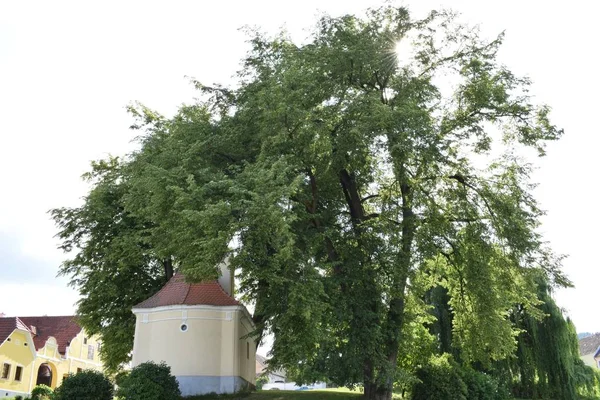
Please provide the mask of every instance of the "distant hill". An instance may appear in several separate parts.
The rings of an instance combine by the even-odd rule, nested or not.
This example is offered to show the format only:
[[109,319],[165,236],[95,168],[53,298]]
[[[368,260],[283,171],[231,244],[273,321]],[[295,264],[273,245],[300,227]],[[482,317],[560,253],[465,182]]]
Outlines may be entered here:
[[588,337],[593,335],[593,333],[587,332],[577,333],[578,340]]

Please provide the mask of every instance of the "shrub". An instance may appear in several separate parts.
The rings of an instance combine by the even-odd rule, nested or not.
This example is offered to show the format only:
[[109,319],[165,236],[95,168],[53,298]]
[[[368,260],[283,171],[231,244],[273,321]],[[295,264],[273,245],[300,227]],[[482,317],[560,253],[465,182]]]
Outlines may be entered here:
[[63,381],[60,387],[56,388],[53,400],[113,400],[113,384],[100,372],[92,370],[85,370],[76,374],[69,374]]
[[508,391],[500,385],[498,380],[495,378],[482,372],[480,372],[470,368],[463,368],[462,378],[467,388],[467,398],[470,400],[504,400],[509,398]]
[[127,375],[120,377],[120,384],[117,393],[118,397],[125,400],[179,400],[181,395],[176,377],[172,376],[170,367],[164,362],[157,364],[153,362],[148,362],[140,364],[136,367]]
[[15,400],[23,400],[23,396],[19,395],[17,395],[16,397],[15,395]]
[[47,400],[51,399],[53,394],[53,390],[48,386],[41,384],[43,385],[38,385],[34,387],[31,393],[31,399],[34,400]]
[[121,386],[123,379],[124,379],[129,375],[129,371],[121,371],[117,373],[114,378],[115,383],[117,386]]
[[473,400],[467,397],[467,388],[461,377],[460,367],[446,354],[441,356],[435,356],[430,359],[429,363],[419,368],[416,372],[416,376],[419,381],[412,387],[412,400],[448,399],[457,400]]
[[260,375],[256,380],[256,389],[261,391],[264,384],[268,383],[268,376],[264,375]]

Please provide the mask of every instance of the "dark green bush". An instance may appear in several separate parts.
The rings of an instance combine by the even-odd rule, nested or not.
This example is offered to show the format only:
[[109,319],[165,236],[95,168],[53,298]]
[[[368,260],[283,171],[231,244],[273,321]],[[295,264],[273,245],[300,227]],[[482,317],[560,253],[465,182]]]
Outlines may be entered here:
[[470,400],[504,400],[509,398],[508,391],[500,385],[497,379],[489,375],[470,368],[464,368],[462,372],[462,378],[467,388],[467,398]]
[[104,376],[101,372],[92,370],[85,370],[76,374],[69,374],[63,381],[60,387],[57,388],[54,394],[53,400],[112,400],[114,392],[112,384],[108,378]]
[[464,367],[455,362],[448,353],[443,355],[432,357],[427,364],[419,368],[416,372],[417,381],[412,388],[412,400],[442,399],[447,400],[505,400],[510,398],[509,392],[495,377],[468,367]]
[[53,390],[48,386],[44,385],[38,385],[33,388],[31,395],[32,400],[47,400],[51,399],[53,394]]
[[435,356],[430,359],[429,363],[419,368],[416,372],[417,383],[415,383],[412,389],[412,400],[427,400],[436,399],[459,400],[474,400],[467,397],[467,387],[462,379],[460,367],[447,354],[442,356]]
[[123,379],[126,379],[130,372],[128,371],[122,371],[118,373],[117,373],[114,378],[115,383],[118,387],[121,386]]
[[136,366],[129,374],[119,378],[120,383],[117,392],[117,396],[124,400],[179,400],[181,395],[176,377],[172,376],[170,367],[164,362],[157,364],[153,362],[147,362]]
[[15,395],[15,400],[23,400],[23,396],[19,395],[17,395],[16,397]]

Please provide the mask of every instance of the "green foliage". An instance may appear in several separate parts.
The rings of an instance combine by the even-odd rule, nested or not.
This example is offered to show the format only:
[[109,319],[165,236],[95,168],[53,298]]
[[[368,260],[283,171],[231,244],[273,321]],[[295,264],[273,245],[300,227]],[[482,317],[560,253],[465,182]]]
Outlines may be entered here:
[[106,377],[101,372],[92,370],[85,370],[76,374],[70,374],[65,378],[60,386],[56,390],[54,394],[53,400],[70,400],[74,399],[81,400],[113,400],[113,385],[110,380]]
[[36,385],[33,389],[31,393],[31,396],[32,400],[49,400],[53,398],[54,391],[49,386],[41,384],[42,385]]
[[448,353],[440,356],[434,356],[424,365],[417,369],[415,375],[417,379],[412,387],[412,400],[438,399],[469,400],[505,400],[510,398],[508,391],[492,376],[469,367],[463,367],[456,363]]
[[93,187],[81,207],[55,209],[50,212],[60,229],[58,236],[62,241],[61,248],[67,252],[76,251],[75,257],[62,263],[60,274],[72,277],[71,285],[77,287],[81,296],[78,302],[78,321],[90,335],[100,334],[103,343],[100,352],[105,368],[114,372],[124,363],[128,361],[133,344],[135,321],[131,308],[158,290],[166,281],[158,257],[147,243],[144,223],[124,209],[123,196],[128,190],[122,166],[116,157],[92,164],[92,171],[83,176]]
[[477,371],[471,368],[462,368],[462,378],[467,388],[467,399],[472,400],[503,400],[511,398],[508,391],[495,377],[485,373]]
[[116,395],[124,400],[179,400],[181,395],[176,377],[172,376],[170,367],[164,363],[157,364],[153,362],[145,362],[133,368],[129,374],[122,376]]
[[[472,28],[458,24],[452,12],[433,12],[424,20],[414,20],[405,8],[384,7],[367,11],[366,16],[322,17],[310,40],[300,46],[282,34],[273,38],[251,32],[250,48],[235,88],[211,87],[195,82],[203,97],[197,104],[183,106],[173,118],[165,118],[143,106],[130,107],[140,133],[140,149],[120,162],[113,159],[93,165],[92,188],[82,208],[53,210],[65,251],[75,250],[75,257],[63,264],[62,273],[71,276],[83,296],[78,308],[87,330],[116,340],[104,353],[112,369],[130,352],[133,322],[129,308],[164,282],[159,263],[167,259],[192,281],[216,278],[218,264],[227,256],[241,283],[239,293],[255,306],[256,338],[268,331],[275,334],[270,365],[290,369],[301,382],[325,378],[341,386],[363,383],[367,399],[391,393],[394,378],[408,386],[410,373],[434,346],[431,334],[422,327],[433,315],[422,300],[427,290],[442,287],[452,310],[452,346],[460,350],[464,362],[487,365],[514,354],[518,332],[508,316],[516,303],[534,314],[538,299],[532,275],[539,270],[554,284],[569,284],[560,271],[560,257],[555,257],[536,231],[542,212],[531,195],[530,166],[514,155],[530,147],[542,155],[547,141],[558,139],[563,132],[548,121],[548,107],[534,104],[528,94],[530,82],[509,72],[496,57],[503,37],[485,43]],[[395,56],[396,42],[411,42],[414,53]],[[402,345],[424,343],[408,351]]]
[[576,331],[572,322],[564,316],[550,295],[550,289],[543,277],[537,276],[538,298],[542,301],[540,308],[544,316],[534,315],[522,307],[516,307],[513,312],[512,318],[517,327],[523,330],[517,338],[518,347],[515,358],[506,363],[500,364],[506,375],[516,377],[516,381],[510,383],[512,387],[513,394],[518,397],[576,399],[582,396],[589,396],[594,397],[600,395],[600,383],[597,371],[583,364],[580,358]]
[[436,399],[471,400],[471,397],[466,397],[470,394],[462,378],[461,370],[458,364],[447,355],[432,357],[428,363],[424,365],[416,371],[416,375],[418,382],[413,386],[411,400],[425,400]]
[[261,390],[264,384],[268,383],[269,379],[268,380],[268,376],[264,375],[260,375],[256,380],[256,388],[257,390]]

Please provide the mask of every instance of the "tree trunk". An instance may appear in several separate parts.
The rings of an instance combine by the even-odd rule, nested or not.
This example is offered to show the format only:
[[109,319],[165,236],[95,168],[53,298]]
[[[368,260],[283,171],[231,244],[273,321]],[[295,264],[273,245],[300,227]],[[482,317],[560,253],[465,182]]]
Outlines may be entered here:
[[166,281],[169,281],[172,277],[174,273],[172,262],[172,260],[169,256],[169,258],[163,260],[163,265]]
[[364,383],[364,398],[370,400],[392,400],[392,386],[387,387],[383,387],[379,386],[375,383]]
[[[386,344],[387,368],[383,367],[379,371],[371,369],[369,372],[365,368],[364,398],[371,400],[392,400],[394,373],[396,369],[405,309],[405,289],[409,274],[412,253],[411,248],[413,243],[416,227],[415,218],[412,208],[412,188],[401,178],[402,212],[403,217],[402,224],[402,248],[398,255],[398,268],[394,277],[392,297],[387,315],[386,326],[388,340]],[[398,176],[405,177],[404,172],[401,168]]]

